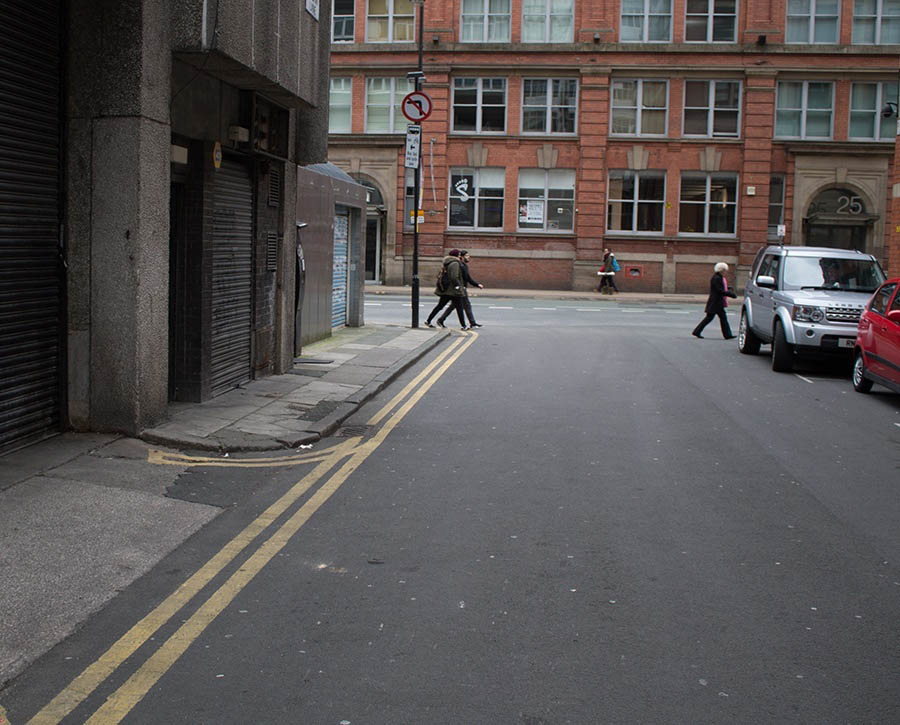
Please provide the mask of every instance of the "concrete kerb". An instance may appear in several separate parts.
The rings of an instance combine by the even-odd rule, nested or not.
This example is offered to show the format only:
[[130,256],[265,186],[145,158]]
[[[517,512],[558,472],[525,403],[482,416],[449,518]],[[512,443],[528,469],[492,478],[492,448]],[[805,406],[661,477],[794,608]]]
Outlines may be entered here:
[[225,453],[275,451],[315,442],[331,435],[351,416],[361,407],[388,386],[391,382],[452,334],[448,331],[435,331],[432,337],[379,373],[373,380],[349,395],[336,409],[320,420],[312,423],[303,431],[294,436],[286,437],[269,437],[257,434],[224,429],[206,437],[202,437],[185,432],[170,434],[149,430],[142,432],[139,437],[146,442],[179,450]]

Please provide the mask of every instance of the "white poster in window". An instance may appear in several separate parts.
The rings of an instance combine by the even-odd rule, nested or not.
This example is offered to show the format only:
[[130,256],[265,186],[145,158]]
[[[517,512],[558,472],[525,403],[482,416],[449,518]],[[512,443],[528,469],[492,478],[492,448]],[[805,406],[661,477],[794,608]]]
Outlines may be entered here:
[[520,223],[530,223],[543,224],[544,220],[544,204],[542,200],[529,200],[520,204],[519,217]]
[[306,0],[306,9],[318,22],[319,18],[319,0]]

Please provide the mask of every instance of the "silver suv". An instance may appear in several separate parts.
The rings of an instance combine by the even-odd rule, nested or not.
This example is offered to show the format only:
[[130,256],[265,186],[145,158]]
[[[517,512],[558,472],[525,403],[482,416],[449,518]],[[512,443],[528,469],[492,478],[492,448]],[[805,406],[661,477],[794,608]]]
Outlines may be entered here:
[[874,256],[852,250],[791,246],[769,246],[760,250],[752,266],[742,306],[738,338],[740,352],[747,354],[757,354],[762,344],[772,343],[772,370],[783,372],[791,371],[796,353],[852,353],[861,312],[872,294],[884,280],[884,274]]

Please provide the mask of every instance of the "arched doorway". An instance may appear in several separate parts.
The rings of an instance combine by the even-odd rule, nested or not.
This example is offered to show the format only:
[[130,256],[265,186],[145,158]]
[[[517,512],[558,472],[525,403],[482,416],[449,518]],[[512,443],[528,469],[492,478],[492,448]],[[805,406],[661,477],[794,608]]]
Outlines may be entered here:
[[870,212],[870,202],[857,191],[847,186],[825,188],[814,197],[803,220],[804,236],[804,245],[833,248],[855,249],[861,251],[871,251],[873,223],[878,219],[878,215]]
[[383,279],[382,267],[383,234],[385,219],[385,206],[383,194],[373,180],[361,174],[353,174],[354,179],[364,186],[367,192],[367,198],[365,228],[365,283],[381,283]]

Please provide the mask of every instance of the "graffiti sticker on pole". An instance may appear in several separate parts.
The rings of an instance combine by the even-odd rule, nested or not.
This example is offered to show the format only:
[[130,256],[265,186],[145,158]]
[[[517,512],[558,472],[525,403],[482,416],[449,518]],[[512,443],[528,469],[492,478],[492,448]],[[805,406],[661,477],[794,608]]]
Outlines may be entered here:
[[415,123],[420,122],[425,119],[431,114],[432,108],[432,102],[429,96],[420,91],[413,91],[404,97],[401,106],[401,110],[404,116],[409,120]]

